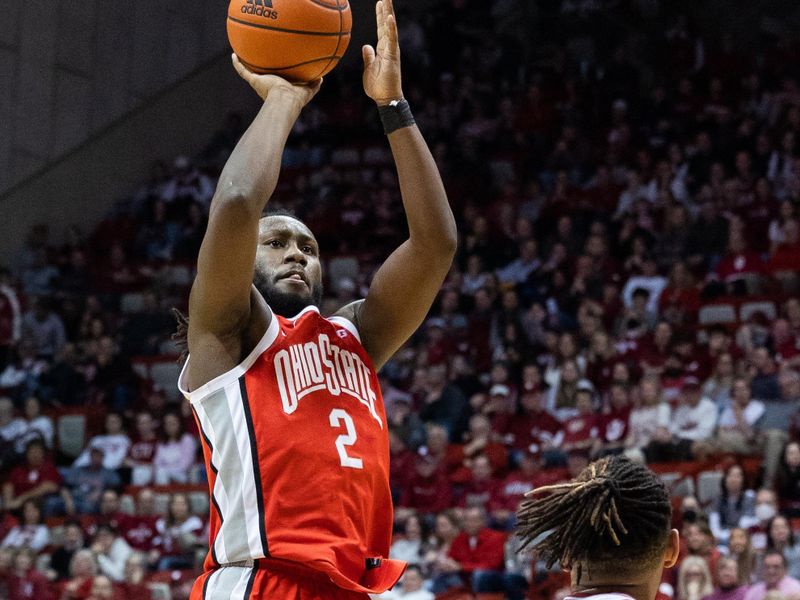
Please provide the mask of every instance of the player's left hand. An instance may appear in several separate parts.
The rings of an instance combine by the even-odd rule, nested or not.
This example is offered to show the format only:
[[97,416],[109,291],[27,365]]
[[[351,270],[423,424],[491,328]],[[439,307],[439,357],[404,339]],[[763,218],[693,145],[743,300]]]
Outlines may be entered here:
[[399,100],[403,98],[401,79],[401,64],[398,31],[393,7],[392,0],[379,0],[376,5],[376,15],[378,34],[378,41],[376,49],[366,44],[362,49],[364,64],[363,84],[366,94],[380,105],[387,105],[394,100]]

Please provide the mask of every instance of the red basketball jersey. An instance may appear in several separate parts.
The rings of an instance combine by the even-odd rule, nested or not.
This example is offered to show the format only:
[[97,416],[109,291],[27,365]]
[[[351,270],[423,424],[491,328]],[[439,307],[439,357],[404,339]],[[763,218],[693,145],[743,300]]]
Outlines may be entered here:
[[180,378],[180,388],[192,405],[200,429],[211,494],[210,525],[210,549],[205,566],[208,571],[227,564],[269,557],[301,563],[325,574],[340,588],[361,592],[379,593],[393,586],[404,570],[404,563],[387,560],[391,539],[393,511],[389,485],[389,452],[387,423],[376,373],[353,324],[342,318],[323,318],[315,307],[308,307],[292,320],[274,315],[267,332],[242,364],[190,393]]

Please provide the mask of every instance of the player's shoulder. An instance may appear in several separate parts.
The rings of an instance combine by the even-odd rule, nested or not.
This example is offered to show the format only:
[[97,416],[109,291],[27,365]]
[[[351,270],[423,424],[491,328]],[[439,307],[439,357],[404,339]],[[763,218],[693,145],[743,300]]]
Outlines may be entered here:
[[344,306],[327,319],[337,325],[344,328],[354,335],[357,340],[361,341],[360,328],[360,315],[364,300],[362,299],[350,303]]

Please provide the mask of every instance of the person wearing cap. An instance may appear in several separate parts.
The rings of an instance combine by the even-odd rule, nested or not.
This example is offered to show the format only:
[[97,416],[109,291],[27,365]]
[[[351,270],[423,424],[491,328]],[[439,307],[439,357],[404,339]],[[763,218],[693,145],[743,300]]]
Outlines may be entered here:
[[694,459],[694,451],[698,442],[706,442],[712,438],[717,423],[718,413],[714,402],[703,396],[699,380],[695,377],[690,376],[683,379],[681,393],[681,404],[674,410],[669,428],[659,427],[654,434],[654,438],[644,451],[649,462],[662,462],[688,460]]

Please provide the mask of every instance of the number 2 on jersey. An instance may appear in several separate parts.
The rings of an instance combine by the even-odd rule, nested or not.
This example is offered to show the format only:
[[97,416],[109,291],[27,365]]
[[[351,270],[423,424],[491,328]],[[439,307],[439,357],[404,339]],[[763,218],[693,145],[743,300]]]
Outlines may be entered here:
[[332,410],[329,417],[330,426],[336,428],[341,428],[341,422],[344,422],[346,433],[338,436],[335,443],[340,459],[341,466],[356,469],[363,469],[363,463],[362,459],[348,455],[346,446],[352,446],[357,440],[357,435],[353,421],[349,414],[345,410],[336,408]]

